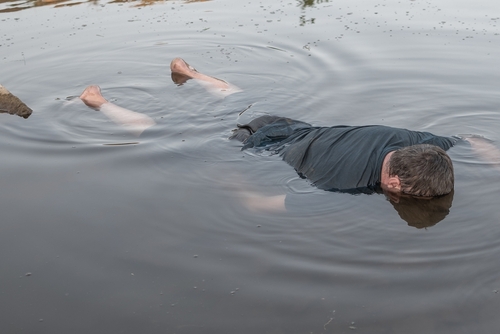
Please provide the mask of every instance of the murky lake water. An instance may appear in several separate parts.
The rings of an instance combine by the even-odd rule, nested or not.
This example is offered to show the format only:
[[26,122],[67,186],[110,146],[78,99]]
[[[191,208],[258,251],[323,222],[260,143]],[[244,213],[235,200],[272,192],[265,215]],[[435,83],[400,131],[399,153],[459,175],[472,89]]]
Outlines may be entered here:
[[[408,333],[495,333],[500,327],[500,274],[499,169],[476,158],[467,147],[454,147],[450,152],[455,164],[456,182],[452,208],[446,219],[425,230],[406,225],[384,195],[360,196],[323,192],[312,187],[278,157],[239,151],[240,145],[227,139],[234,125],[264,114],[282,115],[320,125],[349,124],[383,124],[446,135],[473,133],[485,136],[500,147],[499,2],[491,0],[465,1],[217,1],[52,3],[13,1],[0,2],[0,82],[35,110],[29,119],[0,114],[0,232],[0,333]],[[100,84],[104,95],[117,104],[148,114],[158,122],[155,133],[138,140],[78,100],[65,99],[77,95],[89,84]],[[220,100],[192,81],[177,87],[170,78],[169,61],[180,55],[199,70],[237,84],[244,91]],[[312,210],[305,205],[285,214],[252,213],[241,204],[241,193],[246,190],[270,195],[289,194],[324,197],[324,204]]]

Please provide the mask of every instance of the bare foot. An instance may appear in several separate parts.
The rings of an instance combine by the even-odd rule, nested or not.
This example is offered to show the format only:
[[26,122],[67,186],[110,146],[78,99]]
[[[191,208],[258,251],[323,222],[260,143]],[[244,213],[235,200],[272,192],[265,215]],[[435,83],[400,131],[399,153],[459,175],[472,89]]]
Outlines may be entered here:
[[173,59],[170,65],[170,68],[173,74],[174,73],[179,74],[192,78],[195,76],[195,73],[198,73],[196,69],[195,68],[191,66],[181,58],[176,58],[174,59]]
[[211,93],[219,97],[224,97],[240,91],[242,90],[221,79],[206,75],[197,71],[196,69],[180,58],[176,58],[171,61],[170,67],[172,74],[172,79],[176,84],[181,85],[190,79],[195,79]]
[[102,95],[100,89],[100,87],[96,85],[90,85],[92,86],[88,86],[80,96],[80,99],[88,106],[96,109],[100,108],[103,104],[108,102]]

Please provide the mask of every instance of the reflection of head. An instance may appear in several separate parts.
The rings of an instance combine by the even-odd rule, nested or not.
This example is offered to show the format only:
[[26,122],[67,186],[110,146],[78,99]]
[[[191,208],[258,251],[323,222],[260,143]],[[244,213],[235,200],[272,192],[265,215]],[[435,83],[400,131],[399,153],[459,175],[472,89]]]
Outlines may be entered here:
[[451,160],[444,150],[434,145],[421,144],[402,148],[395,151],[390,159],[389,166],[389,172],[390,176],[398,176],[401,183],[401,189],[403,193],[410,194],[416,196],[427,196],[429,197],[447,194],[452,191],[454,182],[453,166]]
[[393,194],[389,197],[389,200],[401,218],[407,222],[409,226],[412,226],[420,229],[433,226],[445,218],[448,214],[452,205],[453,197],[453,191],[448,194],[443,196],[428,198],[420,198],[402,194],[398,197]]

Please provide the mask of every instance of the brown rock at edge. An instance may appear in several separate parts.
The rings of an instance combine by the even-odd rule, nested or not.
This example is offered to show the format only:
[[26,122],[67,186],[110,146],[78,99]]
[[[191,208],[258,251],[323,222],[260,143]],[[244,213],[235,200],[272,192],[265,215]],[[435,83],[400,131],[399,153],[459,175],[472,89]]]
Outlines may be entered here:
[[0,113],[8,113],[13,115],[17,115],[26,119],[32,114],[32,110],[24,103],[18,98],[9,92],[4,86],[0,85]]

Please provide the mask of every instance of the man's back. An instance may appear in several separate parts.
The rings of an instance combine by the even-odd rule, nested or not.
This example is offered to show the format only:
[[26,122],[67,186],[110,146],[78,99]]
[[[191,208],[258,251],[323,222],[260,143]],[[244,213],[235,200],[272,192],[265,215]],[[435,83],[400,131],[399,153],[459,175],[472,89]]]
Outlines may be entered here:
[[[290,119],[279,119],[260,128],[249,139],[245,147],[267,145],[266,149],[275,151],[302,176],[307,178],[320,189],[329,190],[337,190],[349,192],[373,192],[380,182],[381,169],[384,158],[387,154],[400,148],[420,144],[431,144],[446,150],[453,146],[457,140],[453,138],[437,136],[427,132],[421,132],[378,125],[362,126],[349,126],[317,127],[307,126],[300,122],[297,128],[290,130]],[[253,137],[259,138],[256,143]]]

